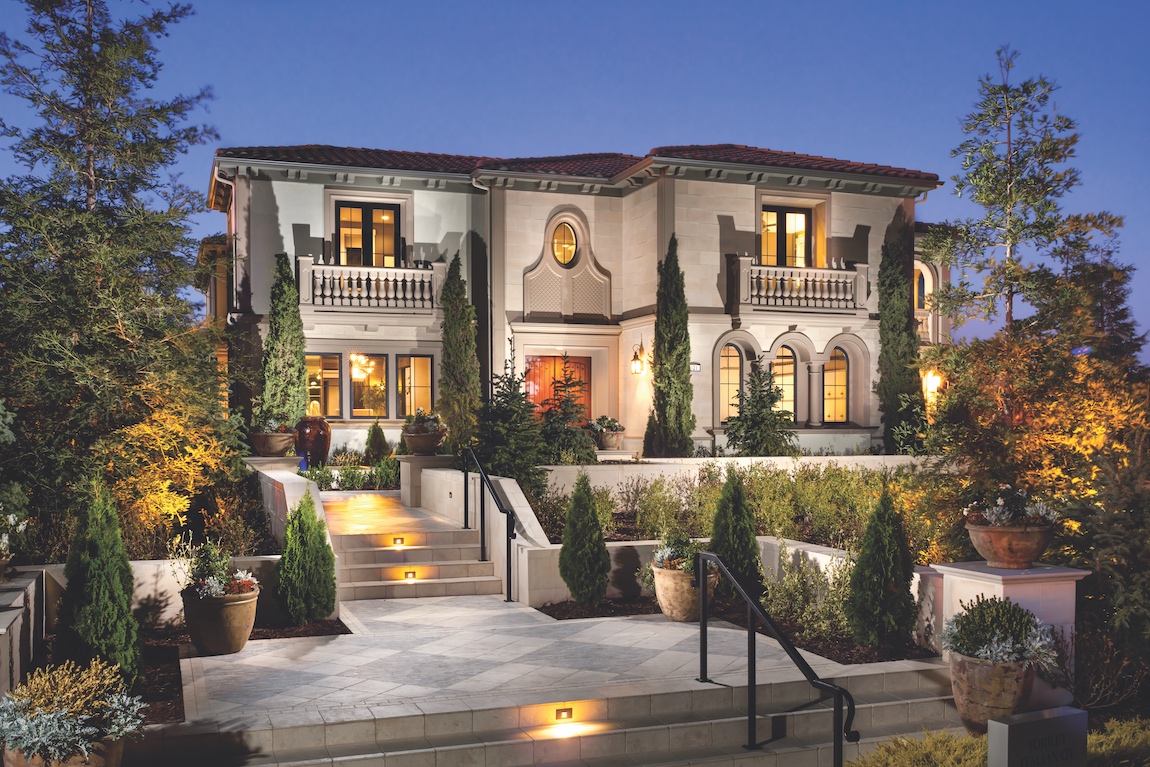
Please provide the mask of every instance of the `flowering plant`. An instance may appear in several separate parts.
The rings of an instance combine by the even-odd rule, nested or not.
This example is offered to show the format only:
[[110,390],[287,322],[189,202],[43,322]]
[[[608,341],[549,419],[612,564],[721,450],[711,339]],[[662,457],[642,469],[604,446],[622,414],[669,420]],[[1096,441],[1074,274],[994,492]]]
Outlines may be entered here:
[[1002,526],[1014,525],[1051,526],[1058,518],[1058,511],[1046,501],[1030,498],[1025,490],[1014,488],[1010,485],[1001,485],[993,501],[972,504],[963,509],[963,514],[969,523],[979,525]]
[[596,433],[603,432],[621,432],[625,430],[624,426],[616,419],[603,415],[592,422],[588,424],[591,431]]
[[416,434],[426,434],[437,433],[447,428],[442,423],[439,415],[434,413],[428,413],[421,408],[417,408],[414,416],[409,416],[404,428],[405,433]]
[[176,572],[176,576],[183,583],[182,592],[194,592],[199,598],[204,598],[235,594],[249,593],[255,591],[259,584],[250,571],[242,570],[230,572],[230,556],[210,540],[197,546],[181,541],[175,548],[173,562],[186,562],[186,572]]
[[26,519],[22,519],[16,514],[11,513],[5,514],[3,504],[0,502],[0,558],[11,557],[12,538],[23,534],[27,527],[28,523]]

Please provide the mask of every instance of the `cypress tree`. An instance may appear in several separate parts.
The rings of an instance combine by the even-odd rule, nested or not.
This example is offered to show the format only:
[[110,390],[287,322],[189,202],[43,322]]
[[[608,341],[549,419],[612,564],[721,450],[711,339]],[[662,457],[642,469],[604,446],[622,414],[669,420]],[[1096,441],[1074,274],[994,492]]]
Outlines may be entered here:
[[915,617],[915,606],[910,590],[914,567],[901,517],[895,512],[889,489],[885,488],[866,527],[858,558],[851,573],[849,594],[844,607],[852,633],[858,643],[867,646],[896,647],[909,641]]
[[672,233],[666,258],[659,264],[652,366],[653,376],[653,409],[649,417],[644,438],[644,455],[651,457],[688,457],[695,451],[692,436],[696,421],[692,408],[693,388],[690,379],[690,359],[691,353],[684,279],[677,255],[677,239]]
[[602,530],[594,508],[588,475],[580,471],[567,513],[559,561],[560,573],[575,601],[590,607],[600,604],[605,597],[611,565],[611,559],[603,538]]
[[306,357],[305,352],[306,343],[299,308],[299,294],[291,261],[286,254],[277,254],[276,259],[276,274],[271,293],[268,334],[264,340],[261,367],[262,392],[253,407],[253,428],[262,429],[270,422],[292,426],[306,414],[308,402]]
[[119,527],[116,508],[104,483],[96,478],[92,483],[88,508],[79,515],[74,539],[65,566],[66,587],[59,610],[57,635],[54,650],[57,662],[72,660],[83,666],[96,657],[118,665],[126,678],[134,678],[138,671],[139,650],[137,641],[138,623],[131,609],[135,582]]
[[763,592],[763,578],[762,559],[756,536],[753,512],[747,501],[741,476],[732,467],[728,467],[727,475],[717,507],[713,523],[710,550],[719,556],[743,588],[753,597],[758,597]]
[[492,375],[492,396],[480,411],[477,454],[487,474],[514,478],[529,499],[541,497],[546,489],[546,473],[539,466],[543,461],[544,447],[535,405],[527,397],[524,387],[525,374],[516,374],[513,363],[508,360],[503,375]]
[[476,311],[467,297],[466,284],[461,275],[460,258],[458,252],[451,262],[441,293],[440,302],[444,313],[441,326],[442,354],[439,384],[440,395],[435,407],[442,420],[449,427],[448,440],[453,452],[470,445],[476,432],[478,411],[481,405],[480,370],[477,348]]
[[327,541],[325,522],[317,516],[314,501],[308,490],[290,514],[285,532],[284,551],[277,568],[278,594],[290,621],[296,626],[323,619],[334,611],[336,600],[336,583],[334,555]]
[[919,434],[921,414],[925,412],[925,403],[917,367],[919,341],[913,311],[907,241],[911,235],[905,226],[883,245],[878,277],[879,303],[879,335],[880,347],[878,361],[879,380],[876,387],[884,427],[883,436],[885,453],[894,454],[898,449],[896,433]]

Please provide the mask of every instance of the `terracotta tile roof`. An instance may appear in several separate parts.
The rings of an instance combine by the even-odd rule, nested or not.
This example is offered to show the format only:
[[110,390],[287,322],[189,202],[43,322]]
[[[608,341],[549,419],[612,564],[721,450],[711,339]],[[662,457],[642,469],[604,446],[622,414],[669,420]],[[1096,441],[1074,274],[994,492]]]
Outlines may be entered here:
[[373,168],[421,172],[469,174],[474,170],[478,162],[486,158],[466,156],[361,148],[340,147],[325,145],[302,145],[296,146],[241,147],[217,149],[216,157],[262,161],[350,167]]
[[732,144],[713,144],[657,147],[648,153],[649,157],[685,159],[703,162],[718,162],[742,165],[752,165],[816,171],[825,171],[890,177],[917,181],[938,182],[938,175],[920,171],[881,165],[861,163],[817,156],[799,154]]
[[561,156],[530,158],[487,159],[478,164],[478,168],[483,170],[575,176],[607,179],[613,177],[638,163],[645,158],[632,155],[616,153],[591,153]]

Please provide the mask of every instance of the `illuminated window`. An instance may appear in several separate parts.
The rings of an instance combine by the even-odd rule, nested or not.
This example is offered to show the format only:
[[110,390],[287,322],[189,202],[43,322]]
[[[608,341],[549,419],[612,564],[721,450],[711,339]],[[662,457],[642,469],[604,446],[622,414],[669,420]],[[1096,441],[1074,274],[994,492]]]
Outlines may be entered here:
[[327,418],[337,418],[341,416],[340,363],[340,355],[306,355],[309,406],[308,411],[309,415],[321,415]]
[[793,416],[796,412],[795,405],[795,356],[793,350],[783,345],[778,351],[775,358],[771,363],[771,368],[775,385],[781,389],[782,396],[774,409],[790,412]]
[[352,404],[351,417],[387,417],[387,355],[373,355],[353,353],[349,354]]
[[721,351],[719,370],[719,413],[721,422],[725,423],[732,417],[738,416],[739,410],[738,394],[742,387],[742,366],[743,358],[739,348],[732,344],[726,344]]
[[776,207],[764,207],[762,213],[760,266],[775,266],[802,267],[812,263],[811,257],[812,239],[811,210]]
[[848,358],[841,348],[836,347],[833,351],[829,360],[824,367],[824,423],[846,423],[848,419]]
[[399,206],[382,204],[366,203],[336,202],[337,234],[340,265],[355,266],[396,267],[398,246],[400,240],[399,221]]
[[552,249],[555,259],[561,264],[566,266],[573,260],[576,250],[576,240],[575,233],[570,224],[564,222],[559,224],[554,231],[552,241]]
[[403,418],[414,414],[420,407],[426,412],[431,412],[433,400],[432,379],[432,356],[398,356],[397,361],[397,416]]
[[925,276],[921,269],[914,269],[915,310],[925,310],[925,299],[926,289]]

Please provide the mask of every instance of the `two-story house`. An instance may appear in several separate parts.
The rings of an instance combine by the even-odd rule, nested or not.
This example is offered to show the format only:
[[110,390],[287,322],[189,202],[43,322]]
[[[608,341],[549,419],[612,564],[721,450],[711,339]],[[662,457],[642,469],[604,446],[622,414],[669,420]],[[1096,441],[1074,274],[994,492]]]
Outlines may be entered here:
[[[755,359],[771,365],[803,447],[815,450],[866,449],[882,426],[874,392],[878,359],[877,270],[885,239],[913,236],[915,202],[940,184],[936,174],[734,145],[658,147],[644,156],[607,153],[538,158],[501,159],[309,145],[218,149],[208,198],[213,208],[228,213],[226,272],[208,299],[215,313],[260,335],[265,329],[275,254],[288,253],[297,265],[312,401],[333,426],[333,445],[361,446],[368,424],[378,417],[395,439],[405,416],[434,404],[441,351],[439,293],[448,260],[459,252],[477,316],[484,379],[513,356],[517,371],[527,371],[528,396],[542,403],[564,352],[585,382],[589,416],[616,416],[627,428],[626,448],[639,449],[651,404],[650,364],[658,264],[675,234],[689,309],[697,445],[723,444],[724,423],[738,410],[735,396]],[[924,341],[939,341],[946,325],[920,301],[944,276],[907,256]]]

